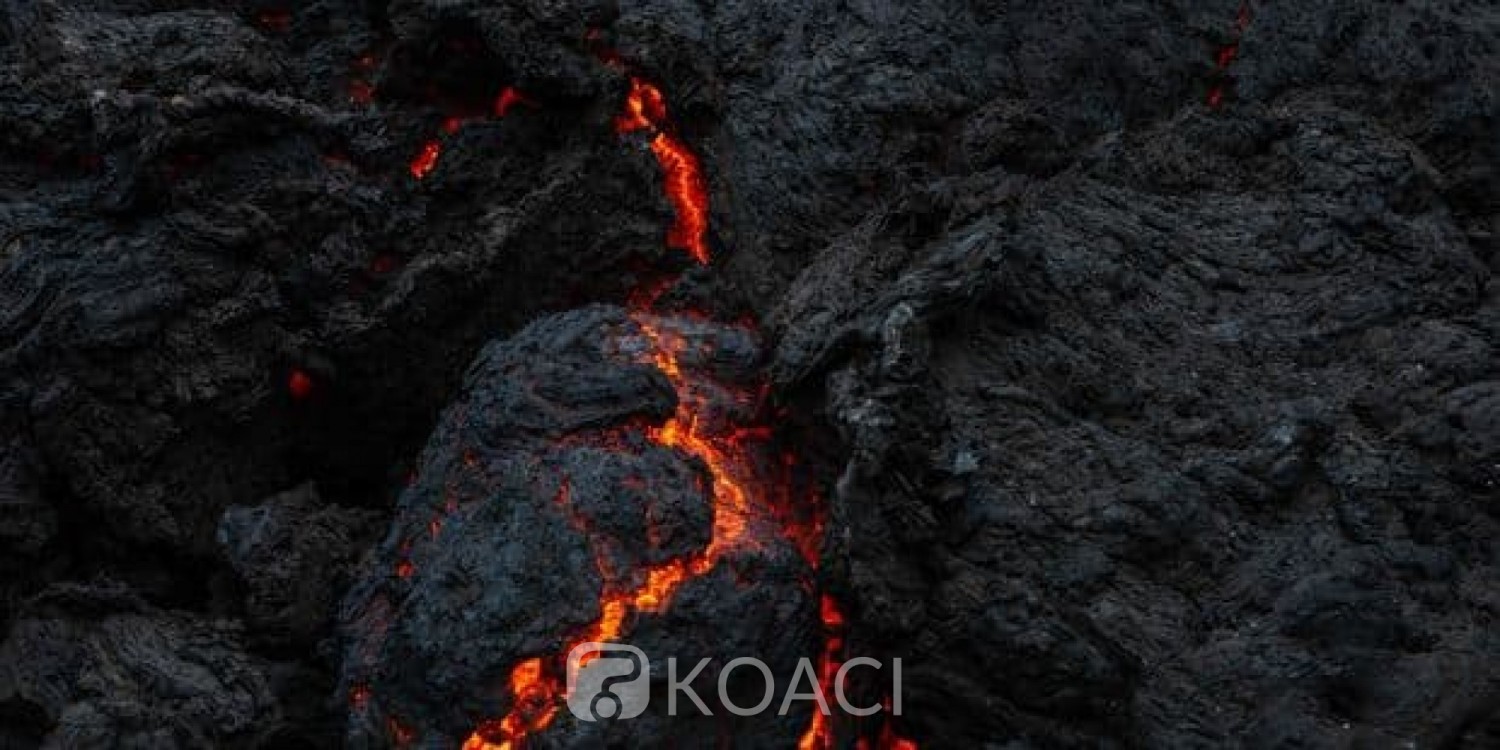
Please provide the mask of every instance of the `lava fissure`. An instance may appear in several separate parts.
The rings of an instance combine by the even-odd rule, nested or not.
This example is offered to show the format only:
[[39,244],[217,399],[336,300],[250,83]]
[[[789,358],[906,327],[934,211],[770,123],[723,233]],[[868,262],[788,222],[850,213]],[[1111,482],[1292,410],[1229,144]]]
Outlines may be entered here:
[[1239,53],[1242,39],[1249,27],[1252,19],[1252,13],[1249,1],[1245,0],[1238,8],[1230,41],[1218,47],[1214,54],[1214,72],[1213,81],[1206,98],[1207,106],[1211,109],[1217,109],[1222,105],[1226,92],[1233,84],[1233,79],[1229,74],[1229,69]]
[[[644,283],[629,295],[630,318],[643,338],[636,357],[664,373],[677,395],[676,411],[664,422],[644,429],[649,442],[691,455],[703,464],[710,478],[713,516],[710,540],[701,551],[620,574],[597,548],[593,554],[604,584],[599,603],[599,619],[565,643],[564,654],[583,643],[618,640],[631,613],[661,613],[684,584],[713,570],[728,553],[757,548],[766,534],[781,534],[803,555],[810,569],[816,569],[823,525],[820,509],[791,507],[819,501],[813,492],[797,497],[792,482],[793,455],[766,462],[772,431],[768,425],[744,424],[714,412],[712,394],[730,393],[735,403],[757,403],[765,387],[749,389],[722,383],[691,360],[693,342],[674,327],[672,320],[652,311],[674,279]],[[661,89],[632,73],[628,97],[613,126],[621,136],[645,132],[663,174],[664,191],[676,214],[667,238],[668,246],[688,252],[698,264],[709,265],[707,184],[698,158],[674,132]],[[551,725],[566,691],[553,663],[535,656],[515,664],[508,679],[511,711],[500,719],[481,722],[463,744],[464,750],[512,750]],[[844,655],[844,618],[836,602],[825,594],[821,607],[825,639],[818,670],[823,686],[830,685]],[[804,750],[834,746],[832,717],[816,710],[798,745]],[[587,534],[587,525],[573,507],[569,479],[561,477],[555,501],[574,526]],[[604,49],[597,54],[606,64],[624,70],[620,56]],[[761,466],[781,466],[782,474],[764,477]],[[881,742],[882,747],[897,747],[892,741]]]

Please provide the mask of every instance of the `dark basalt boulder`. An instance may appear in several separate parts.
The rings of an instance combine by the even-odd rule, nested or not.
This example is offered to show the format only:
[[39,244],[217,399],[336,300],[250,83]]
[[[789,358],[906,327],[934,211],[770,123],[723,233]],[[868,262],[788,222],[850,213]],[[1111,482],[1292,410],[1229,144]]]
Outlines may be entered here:
[[[351,707],[350,744],[381,747],[405,733],[421,746],[453,747],[487,719],[498,719],[514,707],[507,685],[511,669],[521,660],[540,657],[559,681],[565,652],[605,616],[601,600],[611,592],[637,590],[652,567],[690,558],[709,547],[715,517],[709,468],[687,453],[648,440],[648,428],[669,418],[678,404],[672,385],[654,365],[640,361],[652,342],[619,308],[590,308],[541,319],[511,338],[490,344],[470,369],[461,395],[440,420],[385,540],[346,603],[344,685],[357,699]],[[545,748],[622,742],[631,746],[696,745],[727,730],[756,748],[793,744],[807,722],[807,703],[785,717],[732,718],[713,699],[719,667],[742,655],[765,660],[785,690],[799,657],[817,655],[817,606],[810,594],[811,573],[794,548],[768,528],[749,546],[722,556],[710,571],[683,584],[663,612],[626,611],[620,639],[642,649],[652,661],[653,704],[646,715],[628,721],[585,724],[561,710],[553,726],[533,739]],[[654,324],[689,343],[680,364],[688,378],[746,378],[757,352],[743,329],[693,321],[651,318]],[[702,658],[714,659],[694,684],[718,718],[694,718],[695,711],[669,721],[665,688],[668,657],[677,658],[681,678]],[[747,408],[711,382],[706,420],[728,423]],[[740,688],[739,705],[753,705],[762,693],[754,686]]]
[[0,741],[7,747],[90,748],[183,748],[259,746],[282,723],[268,664],[246,653],[242,627],[232,622],[155,609],[121,586],[103,583],[86,586],[55,586],[22,606],[0,648],[0,707],[7,719]]
[[326,635],[337,608],[336,603],[348,586],[353,568],[383,530],[382,517],[374,511],[326,505],[312,485],[304,485],[251,506],[232,506],[225,511],[217,536],[226,560],[247,589],[245,596],[245,616],[252,638],[275,647],[308,647]]

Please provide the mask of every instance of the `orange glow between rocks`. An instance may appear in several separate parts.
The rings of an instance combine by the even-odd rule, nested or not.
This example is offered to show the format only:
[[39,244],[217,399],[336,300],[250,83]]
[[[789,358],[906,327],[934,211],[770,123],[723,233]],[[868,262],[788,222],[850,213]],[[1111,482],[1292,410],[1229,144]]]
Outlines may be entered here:
[[493,110],[494,116],[504,118],[516,105],[536,106],[534,102],[514,87],[506,86],[495,99]]
[[441,152],[441,144],[434,139],[424,144],[417,155],[410,164],[409,171],[414,178],[420,180],[425,178],[435,167]]
[[[839,668],[843,649],[843,637],[844,619],[835,599],[825,594],[820,599],[820,618],[823,626],[825,639],[818,672],[819,686],[825,702],[831,706],[834,702],[828,699]],[[832,750],[835,739],[830,716],[825,715],[815,704],[812,716],[812,722],[799,740],[798,750]]]
[[657,87],[637,77],[632,77],[624,112],[615,118],[615,130],[622,135],[644,130],[655,132],[649,145],[663,172],[665,191],[675,213],[675,221],[668,234],[667,245],[688,252],[698,263],[706,265],[711,261],[707,242],[708,220],[707,184],[697,157],[684,143],[670,132],[665,100]]
[[[772,501],[792,497],[790,455],[781,462],[788,473],[767,486],[756,460],[771,436],[769,428],[752,426],[708,426],[712,405],[703,385],[723,387],[683,364],[693,343],[649,312],[673,280],[642,283],[629,297],[630,316],[648,345],[641,357],[667,376],[678,396],[678,408],[666,422],[644,428],[648,441],[683,452],[701,460],[712,480],[713,525],[709,544],[699,552],[634,571],[616,572],[596,549],[596,563],[604,583],[597,620],[565,643],[564,654],[581,643],[619,640],[632,613],[662,613],[685,583],[712,571],[725,554],[758,546],[754,535],[775,527],[755,522],[763,518],[780,520],[782,532],[815,568],[822,518],[799,520],[778,517]],[[666,244],[689,253],[699,264],[709,264],[707,184],[698,157],[674,134],[660,89],[637,77],[632,77],[630,92],[614,123],[617,133],[649,132],[651,149],[663,172],[664,189],[676,215]],[[508,678],[511,710],[501,719],[483,721],[462,744],[463,750],[521,750],[528,737],[549,727],[558,714],[559,703],[566,697],[558,658],[531,657],[515,665]],[[835,600],[825,595],[819,605],[826,637],[819,672],[822,683],[829,687],[842,657],[844,618]],[[826,750],[835,744],[831,719],[815,709],[812,722],[798,746],[803,750]],[[586,524],[573,512],[571,483],[563,476],[554,499],[576,529],[587,532]],[[495,114],[502,117],[524,98],[507,88],[495,102]],[[624,67],[617,54],[602,49],[600,58],[614,67]],[[915,745],[886,744],[892,750],[915,750]],[[627,486],[644,486],[640,477],[626,477]],[[586,665],[595,655],[580,658]]]

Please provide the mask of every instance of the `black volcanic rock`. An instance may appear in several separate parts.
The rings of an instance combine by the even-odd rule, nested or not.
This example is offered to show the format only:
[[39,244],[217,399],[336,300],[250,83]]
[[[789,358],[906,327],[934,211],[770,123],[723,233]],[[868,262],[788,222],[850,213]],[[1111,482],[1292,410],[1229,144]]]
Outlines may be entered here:
[[42,746],[60,748],[181,748],[258,746],[279,724],[280,716],[267,665],[246,653],[237,624],[206,620],[188,614],[155,610],[125,588],[109,584],[56,586],[24,605],[0,647],[0,703],[8,720],[0,739],[7,747]]
[[[563,655],[605,614],[601,600],[608,592],[636,590],[650,567],[690,558],[708,547],[714,518],[711,474],[691,455],[649,441],[645,427],[671,416],[677,401],[671,385],[657,368],[639,361],[652,342],[621,309],[594,307],[541,319],[511,338],[489,345],[470,369],[462,393],[441,419],[387,537],[346,604],[344,685],[358,698],[351,712],[351,745],[377,747],[393,740],[393,721],[421,744],[449,747],[460,742],[485,719],[498,719],[513,707],[506,687],[511,668],[524,659],[541,657],[560,679]],[[763,659],[786,687],[799,657],[816,655],[816,607],[806,591],[811,575],[793,547],[773,535],[756,537],[758,545],[722,556],[710,571],[683,584],[664,612],[625,612],[623,637],[651,657],[657,698],[647,715],[629,722],[581,723],[562,711],[553,728],[535,738],[547,747],[622,741],[631,745],[694,744],[724,727],[713,718],[667,718],[664,689],[667,657],[678,658],[682,677],[703,657],[715,659],[695,684],[710,706],[718,668],[739,655]],[[757,353],[742,329],[654,317],[654,324],[689,342],[683,369],[717,379],[747,376]],[[735,734],[754,747],[793,744],[807,722],[806,708],[791,715],[736,720]],[[726,392],[704,418],[744,411]],[[738,703],[752,705],[761,695],[753,690]]]
[[[714,260],[662,292],[661,309],[762,319],[766,341],[682,313],[660,320],[712,345],[714,378],[765,391],[763,417],[821,485],[831,514],[816,577],[789,545],[731,557],[678,593],[669,616],[632,617],[631,640],[654,654],[746,650],[787,659],[817,651],[813,590],[842,602],[851,653],[905,659],[905,715],[891,727],[927,747],[1491,747],[1499,744],[1500,312],[1494,279],[1499,209],[1500,10],[1475,0],[1414,3],[1133,0],[1118,2],[427,0],[12,0],[0,3],[0,641],[0,745],[307,747],[386,743],[393,717],[442,748],[506,709],[505,673],[522,656],[551,656],[598,617],[598,536],[612,540],[603,559],[634,570],[702,547],[713,523],[701,464],[644,439],[675,403],[663,374],[607,341],[640,339],[620,303],[689,261],[662,246],[672,215],[647,135],[613,132],[632,74],[661,87],[675,134],[699,155],[708,184]],[[728,727],[651,718],[596,736],[561,718],[542,743],[784,745],[805,719]],[[508,88],[526,99],[500,118],[493,103]],[[427,147],[437,162],[418,180],[410,164]],[[751,407],[719,397],[734,419]]]
[[[773,371],[788,383],[825,371],[829,410],[852,454],[836,497],[844,519],[831,535],[853,590],[855,633],[895,648],[915,665],[910,686],[917,736],[979,739],[1009,733],[1035,738],[1135,737],[1152,746],[1264,742],[1267,746],[1468,742],[1481,747],[1500,667],[1500,644],[1485,631],[1496,585],[1494,463],[1473,460],[1495,446],[1488,397],[1497,374],[1495,298],[1485,257],[1441,194],[1443,179],[1405,142],[1356,113],[1323,104],[1290,103],[1229,117],[1197,112],[1097,146],[1068,174],[984,201],[985,187],[1014,180],[1003,168],[965,178],[954,189],[914,196],[831,246],[804,272],[772,319],[783,335]],[[891,230],[934,211],[946,217],[947,230],[918,248]],[[871,265],[895,260],[898,272],[873,275]]]
[[218,529],[218,539],[230,566],[247,586],[246,619],[254,637],[279,645],[309,645],[326,633],[336,608],[335,603],[348,584],[351,571],[367,547],[379,536],[379,516],[375,511],[341,508],[324,504],[315,488],[307,484],[252,506],[232,506],[226,511]]

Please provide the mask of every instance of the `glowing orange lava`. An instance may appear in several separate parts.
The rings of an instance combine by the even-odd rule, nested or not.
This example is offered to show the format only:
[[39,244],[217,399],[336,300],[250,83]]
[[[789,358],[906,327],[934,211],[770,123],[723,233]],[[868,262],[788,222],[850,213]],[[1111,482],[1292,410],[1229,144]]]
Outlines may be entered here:
[[[832,706],[828,693],[834,684],[843,650],[843,635],[844,619],[835,599],[825,594],[820,599],[820,617],[824,630],[824,648],[820,658],[818,677],[825,704]],[[812,714],[812,722],[799,740],[798,750],[832,750],[835,738],[830,716],[825,715],[816,704]]]
[[668,234],[667,245],[686,251],[700,264],[708,264],[711,258],[707,243],[708,221],[708,203],[706,182],[698,158],[681,140],[671,133],[664,98],[657,87],[637,77],[633,77],[624,112],[615,119],[615,130],[622,135],[643,130],[654,132],[650,147],[663,171],[665,192],[675,211],[675,222]]
[[[767,527],[754,521],[776,515],[771,499],[792,494],[788,487],[767,487],[759,480],[755,453],[771,435],[767,427],[711,425],[710,390],[723,387],[684,363],[694,343],[650,310],[672,281],[644,283],[629,296],[630,317],[648,344],[642,358],[663,372],[679,397],[676,411],[667,421],[644,429],[648,441],[687,453],[702,462],[712,480],[713,527],[709,544],[699,552],[619,576],[596,550],[597,565],[605,583],[599,601],[600,618],[566,643],[565,654],[581,643],[618,640],[631,613],[662,613],[685,583],[710,572],[727,553],[756,547],[755,531]],[[707,188],[698,159],[673,133],[660,89],[637,77],[632,77],[630,93],[614,125],[618,133],[651,132],[650,146],[664,173],[665,190],[677,216],[666,242],[688,252],[698,263],[709,264]],[[463,743],[464,750],[520,750],[528,737],[549,727],[566,692],[554,662],[529,657],[513,667],[509,677],[511,710],[504,718],[482,722]],[[826,638],[820,672],[822,685],[831,685],[842,657],[844,620],[835,600],[824,595],[820,607]],[[815,567],[821,518],[799,522],[780,518],[787,536]],[[812,723],[799,744],[800,750],[826,750],[834,745],[831,719],[815,709]],[[571,483],[563,476],[554,499],[579,530],[587,527],[573,512]],[[522,98],[507,99],[508,88],[496,102],[495,113],[501,116]],[[600,58],[617,67],[622,66],[616,54],[604,49]],[[915,745],[885,744],[891,750],[915,750]]]
[[409,171],[414,178],[420,180],[425,178],[435,167],[441,152],[441,144],[434,139],[424,144],[416,157],[410,162]]
[[[658,444],[683,450],[704,461],[713,477],[714,523],[711,541],[706,549],[685,559],[674,559],[648,568],[638,574],[639,583],[630,588],[608,582],[599,601],[601,617],[583,633],[567,644],[566,652],[583,643],[619,640],[629,612],[658,613],[664,611],[683,584],[712,570],[723,554],[751,542],[746,532],[751,495],[745,484],[751,462],[741,442],[731,435],[715,436],[700,432],[698,415],[707,405],[686,378],[679,359],[687,342],[680,336],[662,331],[651,316],[640,312],[634,319],[652,346],[647,356],[670,380],[679,393],[678,411],[667,422],[647,430],[647,438]],[[546,684],[544,688],[527,687],[533,693],[556,697],[565,694],[557,675],[541,676],[539,661],[533,658],[514,667],[511,676],[512,712],[499,721],[484,722],[465,742],[465,750],[498,750],[516,747],[525,737],[549,726],[556,712],[539,713],[529,709],[530,721],[518,718],[518,712],[527,712],[528,701],[516,685]],[[555,501],[564,507],[571,502],[571,486],[565,479],[559,486]],[[587,663],[593,655],[585,655],[580,663]]]
[[503,720],[484,722],[462,745],[463,750],[512,750],[528,734],[543,729],[551,723],[558,711],[558,692],[556,682],[545,675],[542,661],[539,657],[521,661],[512,671],[509,682],[511,693],[514,697],[515,707]]

